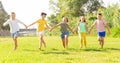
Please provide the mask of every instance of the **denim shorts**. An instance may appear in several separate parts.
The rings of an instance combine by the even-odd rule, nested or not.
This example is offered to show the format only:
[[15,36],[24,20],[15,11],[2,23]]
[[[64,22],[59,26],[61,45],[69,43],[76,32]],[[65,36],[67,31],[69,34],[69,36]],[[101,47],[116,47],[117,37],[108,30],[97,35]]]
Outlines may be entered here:
[[98,32],[98,36],[101,37],[105,37],[105,33],[106,35],[105,31],[101,32]]
[[11,35],[13,38],[18,36],[19,31],[15,31],[17,32],[11,33]]
[[61,37],[62,39],[66,37],[64,36],[67,35],[68,37],[69,33],[70,32],[63,32],[65,33],[61,33]]

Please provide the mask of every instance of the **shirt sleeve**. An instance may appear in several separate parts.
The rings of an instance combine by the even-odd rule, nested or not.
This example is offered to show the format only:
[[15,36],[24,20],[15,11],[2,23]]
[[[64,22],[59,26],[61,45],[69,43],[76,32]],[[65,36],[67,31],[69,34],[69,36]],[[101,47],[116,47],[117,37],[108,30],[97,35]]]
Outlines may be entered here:
[[23,24],[25,24],[23,22],[17,19],[16,19],[18,23]]
[[3,26],[4,26],[8,25],[10,21],[8,19],[4,24],[3,22]]
[[47,24],[47,21],[45,19],[45,24]]

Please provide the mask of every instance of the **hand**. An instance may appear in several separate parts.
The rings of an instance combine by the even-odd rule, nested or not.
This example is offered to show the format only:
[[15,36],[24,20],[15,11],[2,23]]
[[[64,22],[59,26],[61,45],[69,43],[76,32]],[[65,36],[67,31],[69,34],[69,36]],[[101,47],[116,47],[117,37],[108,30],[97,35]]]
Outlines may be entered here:
[[28,28],[25,24],[25,29],[27,29]]
[[108,31],[108,34],[110,34],[110,31]]
[[52,28],[50,28],[49,30],[51,33],[52,29]]
[[86,32],[89,34],[90,34],[90,31]]

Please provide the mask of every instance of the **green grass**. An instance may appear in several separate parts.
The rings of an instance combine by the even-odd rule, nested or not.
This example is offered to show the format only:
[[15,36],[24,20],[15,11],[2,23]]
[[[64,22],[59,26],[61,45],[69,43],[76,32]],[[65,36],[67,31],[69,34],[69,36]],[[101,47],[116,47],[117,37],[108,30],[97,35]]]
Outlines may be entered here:
[[37,37],[19,37],[18,40],[18,48],[15,52],[13,49],[13,42],[11,37],[0,37],[0,63],[120,63],[120,39],[118,38],[106,38],[105,43],[105,45],[103,49],[100,49],[100,47],[97,41],[97,37],[87,37],[87,48],[80,49],[80,44],[78,36],[73,36],[69,37],[69,47],[68,49],[64,49],[63,47],[59,36],[55,36],[49,37],[51,36],[47,36],[43,38],[45,39],[47,46],[47,48],[42,47],[42,51],[38,50],[39,42],[39,38]]

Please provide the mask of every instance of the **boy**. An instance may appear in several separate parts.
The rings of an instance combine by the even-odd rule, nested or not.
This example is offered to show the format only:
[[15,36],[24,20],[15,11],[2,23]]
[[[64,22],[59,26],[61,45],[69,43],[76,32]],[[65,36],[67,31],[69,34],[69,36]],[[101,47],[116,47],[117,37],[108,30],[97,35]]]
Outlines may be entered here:
[[105,30],[105,26],[106,26],[109,34],[110,34],[110,30],[105,20],[102,19],[102,14],[100,13],[97,14],[97,19],[92,25],[88,33],[90,33],[93,27],[96,25],[98,36],[98,40],[101,47],[102,49],[104,45]]
[[15,18],[17,17],[16,16],[15,12],[11,12],[11,18],[6,21],[3,25],[4,26],[8,25],[9,23],[10,28],[10,32],[14,42],[14,50],[16,50],[18,45],[17,44],[17,38],[19,30],[19,24],[18,26],[19,23],[23,25],[27,28],[27,26],[19,20]]
[[45,24],[47,28],[51,28],[47,25],[46,19],[45,21],[45,18],[47,14],[43,12],[41,14],[41,18],[29,25],[26,27],[29,27],[35,24],[37,24],[37,30],[38,34],[40,37],[40,44],[39,48],[41,51],[42,43],[44,44],[44,47],[46,47],[46,44],[43,38],[44,34],[44,32],[45,26],[44,28]]

